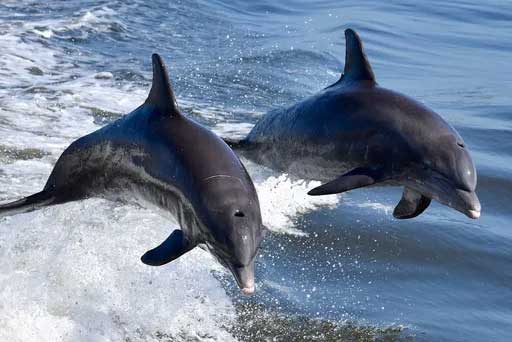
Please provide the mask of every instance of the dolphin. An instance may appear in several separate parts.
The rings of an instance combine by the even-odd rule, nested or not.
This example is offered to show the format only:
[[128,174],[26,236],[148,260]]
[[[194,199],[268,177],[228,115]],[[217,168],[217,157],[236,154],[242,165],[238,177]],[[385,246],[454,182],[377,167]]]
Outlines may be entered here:
[[141,106],[114,122],[73,142],[61,155],[51,173],[42,191],[12,203],[0,205],[0,216],[26,212],[49,206],[92,197],[103,197],[109,199],[126,198],[147,201],[172,214],[182,229],[174,230],[167,239],[155,248],[146,252],[141,259],[146,265],[159,266],[171,262],[199,245],[209,250],[221,264],[229,269],[245,295],[255,292],[254,271],[254,259],[264,235],[258,197],[254,185],[245,168],[235,153],[217,136],[209,130],[184,116],[178,108],[164,62],[158,54],[152,54],[153,82],[148,98]]
[[336,194],[362,187],[388,185],[405,187],[401,199],[392,214],[399,219],[413,218],[422,213],[429,205],[433,199],[474,219],[480,216],[481,206],[475,191],[477,180],[476,170],[465,143],[456,130],[439,115],[424,105],[402,94],[379,86],[363,48],[362,41],[355,31],[349,29],[345,30],[346,54],[344,71],[339,80],[316,94],[288,108],[273,110],[260,119],[245,138],[237,141],[226,137],[226,142],[250,159],[275,169],[304,179],[321,180],[324,184],[309,191],[309,196]]

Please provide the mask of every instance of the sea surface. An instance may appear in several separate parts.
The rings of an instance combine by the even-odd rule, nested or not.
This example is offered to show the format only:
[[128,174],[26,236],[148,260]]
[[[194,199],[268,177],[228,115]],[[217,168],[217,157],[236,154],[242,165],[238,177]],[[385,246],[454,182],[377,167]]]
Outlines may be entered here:
[[475,221],[434,202],[421,217],[399,222],[391,214],[401,195],[401,188],[360,189],[340,196],[308,197],[306,191],[316,185],[246,162],[259,194],[265,223],[271,230],[257,259],[257,295],[242,297],[231,276],[207,253],[198,249],[159,269],[142,265],[139,256],[162,241],[176,225],[163,213],[150,208],[92,199],[0,219],[0,341],[126,341],[512,341],[512,2],[499,0],[413,1],[256,0],[172,1],[117,0],[21,1],[1,0],[0,5],[0,202],[10,201],[41,190],[58,156],[72,141],[130,112],[144,101],[151,84],[151,53],[158,52],[166,60],[179,102],[185,113],[224,136],[242,136],[269,110],[294,103],[336,81],[343,68],[345,50],[344,29],[350,27],[360,32],[379,84],[410,95],[437,111],[462,134],[478,169],[478,194],[482,203],[482,218]]

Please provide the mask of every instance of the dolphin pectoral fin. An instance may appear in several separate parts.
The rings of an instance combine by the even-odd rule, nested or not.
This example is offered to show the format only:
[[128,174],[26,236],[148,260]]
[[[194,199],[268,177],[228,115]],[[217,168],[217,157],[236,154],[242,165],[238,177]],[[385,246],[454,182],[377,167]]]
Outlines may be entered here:
[[410,188],[405,187],[401,200],[395,208],[393,214],[394,217],[398,219],[406,219],[413,218],[421,214],[431,203],[431,199],[422,195],[422,194]]
[[375,184],[383,179],[381,169],[361,168],[357,168],[331,181],[313,189],[308,192],[308,195],[314,196],[336,194],[355,189]]
[[141,261],[146,264],[152,266],[160,266],[168,263],[176,259],[182,255],[189,251],[195,247],[195,245],[190,243],[184,236],[183,231],[179,230],[174,230],[168,238],[158,246],[153,249],[148,251],[141,257]]

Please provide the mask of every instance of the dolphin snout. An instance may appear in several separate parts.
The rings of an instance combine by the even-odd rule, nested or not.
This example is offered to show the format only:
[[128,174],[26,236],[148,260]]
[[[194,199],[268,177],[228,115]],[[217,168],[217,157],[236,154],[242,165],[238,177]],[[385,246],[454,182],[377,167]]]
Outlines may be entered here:
[[468,213],[468,217],[472,218],[473,219],[478,219],[480,217],[481,213],[480,211],[473,210],[469,210]]
[[457,189],[456,191],[458,196],[463,200],[464,206],[462,212],[472,219],[478,219],[481,214],[481,205],[479,199],[474,191],[468,191]]
[[240,266],[230,265],[229,267],[235,279],[243,294],[247,295],[251,295],[255,292],[254,269],[254,261],[251,261],[248,265]]
[[253,283],[252,285],[242,288],[241,290],[244,295],[250,295],[254,294],[255,290],[255,287]]

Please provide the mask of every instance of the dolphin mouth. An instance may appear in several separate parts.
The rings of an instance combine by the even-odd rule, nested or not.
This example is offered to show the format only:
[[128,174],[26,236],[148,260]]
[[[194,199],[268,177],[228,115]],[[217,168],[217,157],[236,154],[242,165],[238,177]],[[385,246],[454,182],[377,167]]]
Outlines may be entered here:
[[456,189],[457,198],[458,196],[462,201],[462,205],[463,210],[459,210],[467,216],[472,219],[478,219],[481,215],[481,205],[479,199],[474,191],[467,191],[460,189]]
[[250,295],[254,294],[255,290],[255,288],[254,284],[250,284],[252,285],[241,288],[242,293],[245,295]]
[[250,295],[254,294],[255,290],[254,269],[254,262],[253,260],[246,265],[240,265],[240,266],[227,263],[229,269],[232,273],[235,279],[237,284],[241,290],[244,295]]
[[480,211],[474,210],[468,210],[467,215],[469,217],[472,219],[478,219],[480,217],[481,213]]

